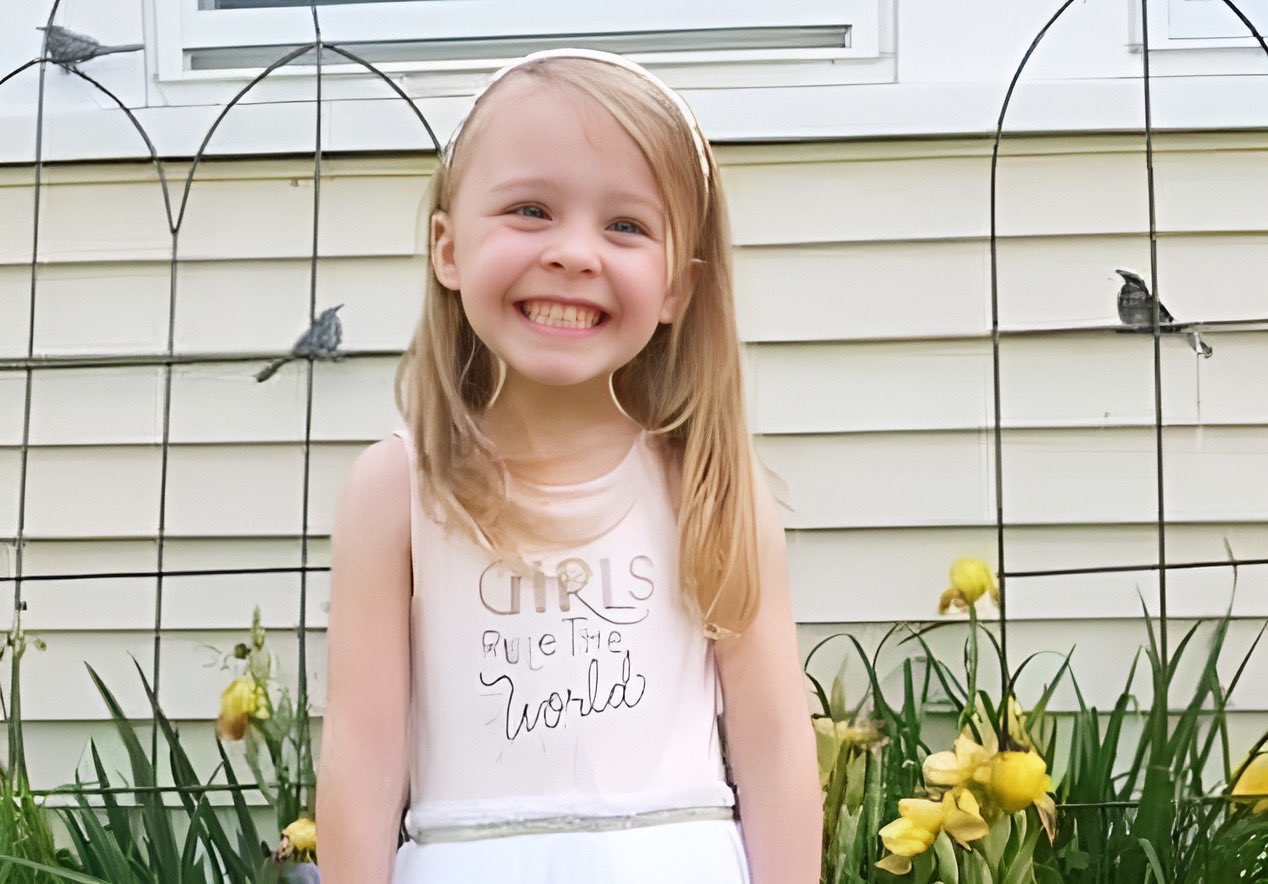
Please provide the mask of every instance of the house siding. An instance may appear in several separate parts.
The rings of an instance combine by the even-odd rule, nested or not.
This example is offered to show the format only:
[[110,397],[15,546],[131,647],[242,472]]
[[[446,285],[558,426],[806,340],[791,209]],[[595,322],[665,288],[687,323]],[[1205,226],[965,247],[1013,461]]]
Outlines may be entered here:
[[[895,620],[932,619],[951,559],[964,554],[996,561],[988,137],[717,146],[735,240],[736,289],[751,423],[759,456],[782,480],[794,604],[803,657],[821,638],[847,631],[870,648]],[[1157,559],[1152,336],[1086,333],[1001,338],[1005,547],[1009,571],[1152,563]],[[317,308],[343,302],[344,348],[384,353],[314,366],[308,562],[326,567],[334,500],[355,456],[399,425],[391,390],[394,367],[420,312],[426,256],[425,200],[432,157],[407,154],[323,158]],[[290,363],[265,385],[253,380],[264,360],[177,365],[172,370],[164,562],[165,569],[295,566],[300,560],[304,465],[305,363]],[[159,509],[164,390],[161,366],[41,370],[32,375],[24,575],[154,569]],[[1140,136],[1089,134],[1007,139],[999,166],[998,285],[1001,326],[1011,329],[1114,323],[1118,266],[1149,272],[1145,160]],[[144,353],[167,348],[172,245],[156,175],[151,165],[71,163],[44,168],[33,332],[37,354]],[[284,351],[307,323],[312,161],[250,158],[200,163],[179,241],[173,333],[177,353]],[[1258,333],[1233,328],[1204,334],[1216,355],[1200,361],[1180,338],[1161,341],[1167,536],[1169,562],[1223,559],[1225,537],[1240,558],[1268,558],[1268,351]],[[1161,298],[1180,321],[1268,316],[1261,280],[1268,267],[1268,136],[1240,131],[1160,135],[1154,140]],[[106,711],[83,667],[90,663],[138,720],[149,710],[130,656],[153,677],[155,581],[125,578],[25,582],[25,626],[49,644],[23,658],[23,713],[33,785],[44,789],[70,780],[88,739],[109,733]],[[214,766],[211,727],[227,675],[208,646],[230,651],[259,603],[285,678],[296,677],[299,575],[168,576],[163,587],[160,701],[183,724],[198,770]],[[1157,614],[1156,570],[1010,580],[1010,655],[1015,664],[1034,650],[1056,651],[1031,665],[1019,691],[1034,696],[1068,650],[1088,703],[1110,706],[1146,636],[1141,605]],[[14,164],[0,169],[0,359],[24,358],[30,329],[32,168]],[[26,373],[0,371],[0,576],[13,577]],[[1167,580],[1173,633],[1230,607],[1231,571],[1218,568],[1171,571]],[[1268,612],[1268,569],[1240,568],[1224,675],[1230,676]],[[317,715],[324,709],[327,572],[307,578],[308,678]],[[1268,727],[1268,678],[1246,677],[1231,700],[1234,748]],[[849,643],[840,640],[817,655],[812,672],[828,680]],[[11,625],[13,582],[0,584],[0,625]],[[934,645],[955,656],[962,632],[934,632]],[[168,165],[175,194],[188,166]],[[1053,708],[1072,709],[1073,692],[1060,691]],[[1197,674],[1182,670],[1176,697]]]

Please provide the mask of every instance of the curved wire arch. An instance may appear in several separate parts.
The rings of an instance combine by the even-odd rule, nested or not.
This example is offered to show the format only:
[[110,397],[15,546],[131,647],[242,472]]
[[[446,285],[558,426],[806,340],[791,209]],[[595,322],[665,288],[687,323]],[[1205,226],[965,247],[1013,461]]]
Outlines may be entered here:
[[[230,111],[240,103],[250,91],[275,71],[311,50],[315,52],[315,128],[313,163],[313,231],[309,265],[309,325],[314,324],[316,313],[316,280],[321,193],[323,50],[328,49],[350,60],[378,78],[408,105],[425,130],[438,156],[442,150],[439,140],[427,119],[412,99],[382,71],[354,53],[323,40],[315,1],[308,0],[315,39],[286,53],[263,70],[237,92],[216,116],[195,153],[185,180],[173,233],[172,258],[172,298],[168,322],[174,316],[175,270],[177,259],[177,238],[187,210],[196,169],[215,133]],[[297,709],[307,709],[307,627],[308,525],[313,395],[313,359],[308,358],[306,372],[306,414],[304,424],[300,549],[300,596],[298,626]],[[161,619],[163,516],[161,506],[159,540],[160,555],[156,607],[154,666],[155,689],[157,693],[160,667],[159,642]],[[299,717],[300,731],[297,741],[300,751],[295,787],[295,803],[300,804],[305,768],[304,753],[310,749],[307,737],[308,717],[305,713]],[[166,387],[164,411],[163,472],[165,477],[170,408],[171,364],[165,369]],[[152,754],[157,755],[157,727],[152,734]],[[169,332],[169,356],[173,340]]]
[[18,67],[12,70],[0,78],[0,86],[3,86],[6,82],[25,70],[35,65],[47,60],[45,57],[41,56],[29,60]]
[[[323,68],[322,53],[324,48],[344,57],[386,84],[398,99],[404,100],[425,131],[437,156],[443,149],[433,128],[414,100],[381,70],[354,53],[322,39],[315,1],[308,2],[316,40],[284,54],[245,84],[219,112],[204,135],[185,175],[178,205],[174,210],[172,187],[155,143],[135,113],[111,89],[71,65],[59,65],[105,95],[125,115],[142,140],[158,174],[168,231],[171,238],[167,352],[164,367],[164,395],[159,517],[157,533],[156,604],[154,632],[153,695],[158,696],[161,673],[161,638],[168,452],[170,444],[171,395],[179,236],[189,204],[194,176],[212,138],[230,111],[240,103],[253,88],[278,69],[311,50],[316,50],[316,116],[314,169],[313,243],[310,258],[310,324],[314,314],[322,148],[321,136]],[[57,15],[60,0],[53,0],[46,24],[40,55],[0,77],[0,87],[33,66],[39,66],[40,81],[37,101],[33,240],[31,266],[30,302],[32,319],[26,366],[26,395],[20,476],[19,518],[16,548],[14,605],[19,612],[27,607],[22,598],[23,518],[27,473],[34,346],[34,318],[43,140],[45,77],[48,64],[53,61],[48,52],[48,31]],[[309,468],[311,444],[313,359],[307,359],[308,397],[304,442],[304,494],[301,536],[302,551],[299,632],[299,704],[307,700],[306,626],[306,600]],[[13,685],[9,727],[21,727],[20,692],[15,688],[21,672],[16,664],[10,669]],[[9,735],[10,770],[26,771],[21,739]],[[150,757],[157,760],[158,722],[152,729]],[[295,786],[297,803],[304,785],[302,756]],[[299,742],[303,747],[306,735],[301,733]],[[306,715],[300,728],[306,730]]]
[[[42,39],[40,57],[23,65],[0,81],[5,83],[21,71],[38,63],[37,114],[34,172],[34,187],[29,299],[28,358],[33,355],[35,322],[36,268],[38,258],[40,193],[43,163],[43,115],[48,49],[48,32],[61,0],[53,0]],[[33,370],[28,366],[24,380],[24,411],[19,472],[18,509],[15,544],[14,633],[19,633],[22,613],[27,606],[21,597],[26,495],[30,433]],[[15,649],[10,667],[10,706],[6,719],[8,772],[18,790],[28,788],[21,718],[20,658]]]
[[[990,170],[990,267],[993,377],[993,433],[995,472],[996,536],[1000,590],[1000,645],[1001,677],[1004,694],[998,710],[997,732],[1006,735],[1008,703],[1018,672],[1010,675],[1008,665],[1007,620],[1007,570],[1005,559],[1003,500],[1001,384],[997,238],[997,179],[999,152],[1005,118],[1016,86],[1031,57],[1051,28],[1075,1],[1065,0],[1034,36],[1013,74],[1001,104],[993,142]],[[1152,329],[1154,340],[1155,445],[1157,483],[1160,656],[1164,666],[1169,664],[1166,578],[1167,574],[1163,469],[1161,351],[1160,293],[1158,279],[1154,180],[1153,175],[1151,94],[1149,64],[1148,0],[1140,0],[1147,169],[1151,276],[1153,291]],[[1247,29],[1268,57],[1268,43],[1233,0],[1221,0]],[[1167,684],[1162,682],[1165,709]]]
[[94,78],[74,68],[70,68],[69,72],[88,82],[112,100],[127,117],[145,143],[151,159],[156,168],[162,190],[169,231],[174,231],[171,200],[168,183],[162,161],[149,135],[132,110],[126,106],[118,96]]

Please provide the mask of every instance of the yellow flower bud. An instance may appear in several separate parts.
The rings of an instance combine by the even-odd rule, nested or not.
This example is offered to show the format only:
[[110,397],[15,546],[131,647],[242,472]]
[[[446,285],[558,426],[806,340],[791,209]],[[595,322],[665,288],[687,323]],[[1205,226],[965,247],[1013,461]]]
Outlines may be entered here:
[[955,560],[950,569],[951,586],[942,594],[939,604],[939,613],[945,613],[952,607],[964,610],[975,604],[985,593],[989,592],[997,605],[999,601],[998,586],[994,573],[983,560],[973,557],[963,557]]
[[220,713],[217,722],[217,732],[221,739],[233,741],[242,739],[250,716],[261,720],[269,716],[268,699],[263,686],[258,684],[251,676],[242,676],[232,680],[222,693]]
[[837,761],[841,744],[835,725],[831,718],[823,717],[818,717],[811,720],[815,734],[816,746],[821,788],[826,788]]
[[[1232,797],[1245,796],[1268,796],[1268,753],[1257,755],[1245,768],[1231,792]],[[1254,804],[1251,812],[1256,815],[1268,811],[1268,797],[1263,797]]]
[[1010,814],[1022,811],[1046,795],[1053,787],[1043,759],[1033,750],[1023,751],[1008,751],[999,753],[991,760],[989,783],[990,793],[1003,810]]
[[1016,744],[1028,749],[1033,747],[1033,743],[1027,730],[1028,713],[1023,709],[1015,697],[1010,696],[1008,702],[1008,716],[1007,725],[1009,736]]
[[932,845],[937,834],[918,825],[906,817],[900,817],[882,828],[879,832],[885,847],[893,853],[908,858],[922,853]]
[[282,830],[282,835],[288,840],[291,847],[297,854],[308,855],[315,853],[317,846],[317,832],[315,822],[307,817],[300,817]]
[[836,722],[836,734],[842,744],[868,749],[888,744],[888,739],[880,731],[880,722],[865,719],[857,722]]

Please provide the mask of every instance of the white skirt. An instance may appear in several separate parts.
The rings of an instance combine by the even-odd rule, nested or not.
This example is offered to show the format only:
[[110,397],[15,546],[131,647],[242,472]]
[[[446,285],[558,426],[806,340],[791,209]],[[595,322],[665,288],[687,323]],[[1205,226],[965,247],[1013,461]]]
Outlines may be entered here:
[[505,836],[476,840],[420,844],[408,840],[397,850],[391,884],[589,884],[598,880],[610,884],[701,884],[752,884],[739,821],[722,819],[700,819],[603,831],[554,832]]

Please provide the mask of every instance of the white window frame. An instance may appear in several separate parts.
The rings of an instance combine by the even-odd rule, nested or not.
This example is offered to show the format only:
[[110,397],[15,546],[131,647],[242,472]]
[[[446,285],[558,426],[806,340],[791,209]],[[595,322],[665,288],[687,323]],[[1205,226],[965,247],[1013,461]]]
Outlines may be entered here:
[[[640,0],[636,3],[617,4],[580,0],[534,0],[518,3],[499,0],[411,0],[318,6],[323,39],[355,51],[358,42],[407,41],[425,34],[428,39],[492,38],[663,32],[673,38],[674,50],[629,56],[646,64],[660,63],[717,66],[771,63],[772,69],[798,61],[820,62],[816,67],[829,71],[836,60],[864,61],[881,59],[880,0],[728,0],[724,3],[701,3],[690,0]],[[264,68],[188,70],[187,57],[192,51],[247,46],[294,46],[313,41],[311,17],[308,7],[218,10],[199,10],[198,0],[148,0],[153,9],[155,76],[158,83],[249,79]],[[695,29],[818,25],[850,26],[848,47],[692,51],[684,37]],[[466,60],[423,60],[380,63],[375,66],[389,73],[467,74],[497,68],[508,58],[481,58]],[[879,77],[866,64],[850,66],[814,83],[874,82]],[[358,69],[329,54],[323,58],[323,69],[335,74]],[[290,64],[274,73],[279,76],[312,76],[313,66]],[[787,72],[787,85],[806,85],[805,73]],[[730,85],[724,72],[718,85]],[[778,78],[766,85],[782,85]]]
[[[1150,34],[1151,51],[1255,48],[1262,54],[1255,39],[1222,0],[1149,0]],[[1240,9],[1268,41],[1268,0],[1233,0]],[[1127,0],[1131,9],[1132,46],[1139,47],[1141,40],[1139,0]]]
[[[1268,74],[1268,57],[1255,39],[1221,0],[1147,0],[1150,29],[1151,76],[1162,78],[1258,78]],[[1268,0],[1233,0],[1263,36],[1268,40]],[[1125,0],[1128,4],[1129,33],[1126,47],[1138,56],[1142,46],[1140,0]]]
[[[1243,24],[1221,0],[1169,0],[1168,19],[1168,36],[1169,40],[1202,41],[1203,45],[1211,48],[1257,45]],[[1268,0],[1233,0],[1240,10],[1268,41]]]

